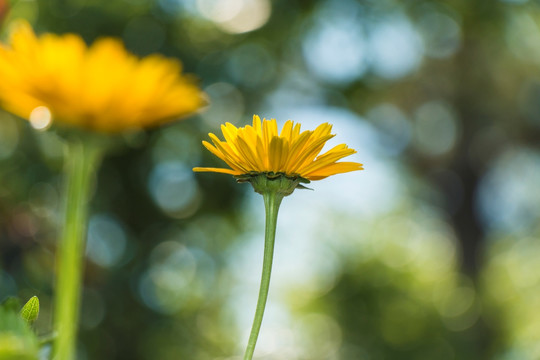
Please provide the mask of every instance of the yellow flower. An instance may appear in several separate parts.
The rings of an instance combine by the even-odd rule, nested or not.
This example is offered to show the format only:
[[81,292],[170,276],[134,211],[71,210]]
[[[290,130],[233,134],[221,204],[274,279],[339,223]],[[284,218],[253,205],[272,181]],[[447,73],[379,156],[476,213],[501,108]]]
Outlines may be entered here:
[[120,40],[103,37],[90,46],[86,45],[80,36],[73,34],[58,35],[50,34],[36,36],[29,24],[22,21],[15,25],[11,33],[9,46],[0,44],[0,104],[9,111],[28,120],[37,109],[38,114],[49,113],[54,121],[95,131],[109,133],[155,126],[192,113],[206,104],[203,95],[191,77],[181,75],[181,62],[158,55],[151,55],[141,59],[127,52]]
[[211,152],[229,165],[231,169],[217,168],[205,168],[197,167],[192,170],[199,172],[205,171],[231,174],[242,180],[264,174],[271,179],[283,175],[288,178],[301,178],[307,180],[320,180],[332,175],[363,169],[362,164],[354,162],[336,162],[357,152],[353,149],[348,148],[345,144],[338,145],[324,153],[320,154],[326,142],[334,136],[330,133],[332,125],[325,123],[320,125],[313,131],[300,131],[301,126],[288,119],[279,134],[276,119],[269,120],[263,119],[262,123],[260,117],[254,114],[252,126],[248,125],[240,129],[229,123],[221,126],[225,141],[221,141],[218,137],[211,133],[209,135],[214,145],[204,140],[203,145]]
[[252,359],[262,322],[269,289],[278,213],[281,202],[285,196],[291,195],[296,188],[305,188],[299,183],[307,183],[311,180],[320,180],[332,175],[363,169],[362,164],[354,162],[339,162],[337,161],[357,152],[343,144],[336,146],[322,154],[320,154],[327,141],[334,137],[331,133],[332,125],[325,123],[320,125],[313,131],[301,131],[301,125],[288,120],[279,133],[276,119],[261,121],[260,116],[254,115],[253,124],[238,128],[229,123],[221,126],[225,141],[221,141],[216,135],[209,133],[213,145],[203,140],[203,145],[211,152],[225,162],[231,168],[205,168],[197,167],[192,170],[199,172],[216,172],[234,175],[239,182],[250,182],[256,192],[263,196],[266,216],[263,267],[258,301],[251,331],[244,359]]

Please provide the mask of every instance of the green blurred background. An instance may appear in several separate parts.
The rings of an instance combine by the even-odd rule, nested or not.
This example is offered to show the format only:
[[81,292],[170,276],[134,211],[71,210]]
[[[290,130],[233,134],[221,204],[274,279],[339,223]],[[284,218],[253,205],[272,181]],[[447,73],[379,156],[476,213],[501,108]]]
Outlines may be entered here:
[[[320,122],[334,123],[335,143],[346,143],[359,151],[351,160],[365,163],[365,171],[337,176],[311,184],[315,191],[299,191],[284,200],[279,218],[274,271],[269,303],[257,350],[260,359],[324,360],[455,359],[540,360],[540,109],[540,1],[520,0],[393,1],[389,0],[0,0],[4,40],[10,20],[21,17],[30,20],[38,32],[78,32],[89,42],[104,35],[122,38],[129,50],[141,56],[156,52],[183,60],[185,71],[196,74],[212,103],[204,113],[181,122],[125,139],[125,146],[108,155],[97,177],[90,220],[78,359],[173,360],[239,359],[247,340],[255,305],[263,252],[263,200],[246,185],[237,185],[229,175],[191,173],[192,166],[222,166],[199,144],[211,132],[219,133],[219,125],[227,121],[240,126],[249,122],[254,113],[283,122],[289,118],[312,130]],[[50,332],[55,250],[60,207],[62,144],[55,132],[35,132],[26,122],[0,112],[0,299],[13,294],[25,300],[38,294],[43,308],[35,328],[41,334]]]

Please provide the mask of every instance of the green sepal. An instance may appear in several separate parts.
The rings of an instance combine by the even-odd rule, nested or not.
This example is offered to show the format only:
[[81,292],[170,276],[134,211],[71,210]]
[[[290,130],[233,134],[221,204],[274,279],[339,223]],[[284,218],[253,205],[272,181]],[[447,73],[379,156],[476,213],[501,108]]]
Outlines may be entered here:
[[279,195],[282,197],[290,195],[298,186],[300,182],[299,178],[291,178],[286,176],[282,174],[274,173],[264,173],[253,177],[249,180],[254,189],[257,193],[264,194],[262,195],[271,193]]
[[256,192],[261,193],[261,194],[267,191],[276,191],[286,196],[290,195],[295,189],[303,189],[314,190],[300,184],[309,184],[311,181],[298,175],[287,175],[281,172],[250,172],[250,173],[234,176],[237,182],[240,183],[250,182],[253,186]]
[[33,297],[28,300],[28,301],[23,307],[20,312],[21,317],[29,324],[32,324],[37,318],[39,314],[39,300],[37,296],[33,296]]
[[250,172],[250,173],[239,175],[235,175],[234,177],[238,183],[250,182],[252,178],[256,177],[257,176],[261,174],[257,172]]

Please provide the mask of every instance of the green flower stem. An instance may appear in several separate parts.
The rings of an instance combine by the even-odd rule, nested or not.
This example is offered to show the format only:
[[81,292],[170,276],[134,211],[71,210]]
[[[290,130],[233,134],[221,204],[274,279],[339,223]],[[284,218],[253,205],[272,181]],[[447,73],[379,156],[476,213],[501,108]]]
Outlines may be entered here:
[[88,141],[76,139],[68,142],[64,168],[65,183],[64,194],[64,221],[61,238],[57,250],[57,261],[56,288],[54,310],[54,328],[57,333],[53,347],[53,360],[73,360],[75,356],[79,309],[86,231],[88,216],[88,205],[90,190],[94,176],[93,172],[98,165],[101,153],[100,148]]
[[274,248],[277,219],[279,207],[284,196],[284,194],[274,191],[265,191],[263,194],[266,214],[264,254],[262,274],[258,300],[255,315],[248,343],[244,357],[244,360],[251,360],[253,356],[263,317],[267,300],[271,274]]

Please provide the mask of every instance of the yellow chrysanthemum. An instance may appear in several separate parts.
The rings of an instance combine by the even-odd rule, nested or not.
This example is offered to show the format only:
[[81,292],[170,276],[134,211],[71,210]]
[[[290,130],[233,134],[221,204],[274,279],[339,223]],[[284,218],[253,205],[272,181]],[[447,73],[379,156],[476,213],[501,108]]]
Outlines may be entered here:
[[284,175],[289,178],[300,178],[308,180],[320,180],[332,175],[363,169],[362,164],[354,162],[336,162],[357,152],[353,149],[348,148],[345,144],[338,145],[324,153],[320,154],[326,142],[334,136],[331,132],[332,125],[325,123],[320,125],[313,131],[301,131],[301,126],[290,120],[286,122],[279,134],[276,119],[261,121],[258,115],[253,116],[253,125],[238,128],[229,123],[221,126],[225,141],[221,141],[216,135],[209,133],[213,145],[203,140],[203,145],[211,152],[229,165],[231,169],[217,168],[205,168],[197,167],[192,170],[199,172],[214,172],[230,174],[238,177],[265,174],[270,177]]
[[126,51],[121,41],[111,38],[101,38],[88,48],[80,36],[73,34],[58,35],[50,34],[36,36],[29,24],[21,21],[14,26],[11,33],[9,45],[0,46],[0,104],[9,111],[28,120],[36,109],[50,113],[54,121],[100,132],[111,133],[154,126],[194,112],[205,104],[202,93],[191,78],[181,74],[182,67],[179,61],[166,58],[160,55],[151,55],[140,59]]

